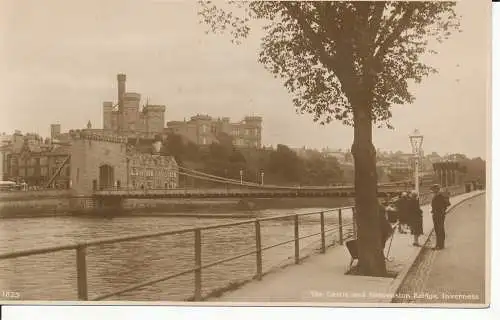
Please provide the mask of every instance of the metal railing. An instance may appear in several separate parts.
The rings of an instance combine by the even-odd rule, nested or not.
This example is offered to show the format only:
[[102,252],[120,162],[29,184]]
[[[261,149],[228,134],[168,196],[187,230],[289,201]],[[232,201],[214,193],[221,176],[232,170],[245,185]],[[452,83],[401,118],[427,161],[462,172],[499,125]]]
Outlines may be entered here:
[[[299,264],[301,260],[300,251],[300,244],[303,239],[320,236],[320,252],[325,253],[327,245],[326,236],[332,233],[338,233],[338,238],[333,240],[331,245],[342,244],[349,236],[345,229],[352,225],[352,231],[351,235],[355,236],[356,230],[354,216],[355,207],[342,207],[322,211],[274,216],[265,218],[246,220],[222,224],[216,224],[202,227],[181,229],[154,233],[148,233],[131,236],[109,238],[58,246],[0,254],[0,260],[10,259],[75,249],[77,281],[77,295],[79,300],[89,300],[88,289],[86,249],[93,246],[157,237],[190,233],[194,234],[194,267],[172,274],[168,274],[126,287],[114,292],[99,295],[90,299],[96,301],[102,300],[161,282],[176,278],[194,272],[194,301],[202,301],[202,270],[234,260],[255,254],[256,279],[262,279],[263,273],[263,267],[262,257],[264,251],[294,242],[294,264]],[[254,224],[255,232],[255,249],[202,265],[202,232],[208,230],[219,229],[250,224]],[[293,219],[294,228],[294,238],[266,246],[262,246],[261,223],[267,221]],[[319,216],[319,232],[305,235],[299,235],[300,216]],[[336,214],[338,218],[337,223],[331,228],[325,228],[325,214]],[[354,214],[352,220],[348,223],[343,223],[342,212],[350,211]]]

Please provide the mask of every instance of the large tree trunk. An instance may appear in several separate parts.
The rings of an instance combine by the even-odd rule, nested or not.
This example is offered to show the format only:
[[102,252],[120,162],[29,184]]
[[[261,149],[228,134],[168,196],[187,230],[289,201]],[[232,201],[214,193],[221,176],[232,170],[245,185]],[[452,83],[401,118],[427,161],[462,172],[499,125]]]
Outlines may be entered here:
[[372,141],[372,122],[370,114],[368,94],[364,94],[363,97],[359,95],[350,101],[354,112],[354,139],[352,149],[355,167],[355,198],[359,261],[360,272],[364,275],[371,276],[384,276],[386,272],[385,260],[383,252],[379,212],[379,205],[377,197],[377,187],[376,154]]

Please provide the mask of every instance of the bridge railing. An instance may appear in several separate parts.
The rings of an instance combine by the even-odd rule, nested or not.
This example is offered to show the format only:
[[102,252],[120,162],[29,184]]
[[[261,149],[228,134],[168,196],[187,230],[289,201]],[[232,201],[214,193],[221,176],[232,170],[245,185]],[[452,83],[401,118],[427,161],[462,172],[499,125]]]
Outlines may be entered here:
[[[302,258],[300,252],[301,240],[314,237],[319,237],[319,248],[321,253],[325,253],[327,247],[337,243],[341,244],[355,234],[356,230],[354,220],[353,207],[342,207],[327,210],[305,213],[290,214],[260,218],[194,228],[187,228],[161,232],[140,234],[131,236],[108,238],[72,244],[0,254],[0,260],[11,259],[29,256],[39,255],[61,251],[74,250],[76,258],[77,290],[77,296],[79,300],[92,300],[97,301],[106,299],[182,276],[190,273],[194,273],[193,301],[202,301],[202,271],[208,268],[251,255],[255,255],[255,279],[262,280],[263,272],[263,252],[276,247],[283,246],[290,243],[294,243],[294,263],[299,264]],[[194,234],[194,259],[192,267],[173,274],[167,274],[125,287],[119,290],[89,298],[87,258],[86,248],[102,245],[136,240],[156,238],[171,235],[190,234]],[[205,264],[202,264],[202,234],[208,230],[221,229],[242,225],[253,225],[255,233],[253,244],[255,249]],[[287,220],[293,218],[294,234],[293,238],[266,246],[262,245],[261,223],[267,221]],[[301,217],[314,216],[319,217],[318,231],[310,234],[300,235],[299,230]],[[332,227],[328,228],[325,222],[325,215],[334,215],[335,222]],[[326,237],[336,233],[339,237],[334,237],[333,243],[327,245]],[[346,219],[345,215],[351,215],[352,219]]]
[[[190,191],[213,190],[224,190],[228,191],[241,190],[251,190],[256,192],[268,190],[275,191],[311,191],[354,190],[354,186],[350,185],[338,186],[298,186],[294,187],[286,186],[264,185],[256,186],[238,185],[234,185],[229,188],[225,188],[222,184],[220,188],[133,188],[125,186],[115,187],[104,187],[96,190],[97,193],[108,192],[138,192],[146,194],[151,193],[159,193],[163,192],[168,193],[177,193]],[[381,189],[397,187],[398,188],[406,188],[409,186],[407,182],[393,182],[391,183],[382,183],[377,186]]]
[[[235,188],[258,189],[272,189],[295,190],[305,190],[309,189],[313,190],[320,189],[350,189],[354,188],[354,184],[339,184],[324,186],[297,185],[293,186],[280,185],[264,184],[250,183],[246,182],[242,183],[228,184],[224,181],[220,181],[221,188]],[[166,188],[158,187],[152,187],[154,188],[146,187],[141,188],[139,187],[131,187],[126,185],[124,186],[110,186],[97,188],[97,191],[119,191],[133,190],[137,191],[154,190],[173,190],[196,189],[198,188],[180,187],[175,188],[165,187]],[[400,181],[386,182],[377,184],[380,187],[392,187],[396,186],[403,187],[407,187],[412,185],[412,181],[408,180],[402,180]]]

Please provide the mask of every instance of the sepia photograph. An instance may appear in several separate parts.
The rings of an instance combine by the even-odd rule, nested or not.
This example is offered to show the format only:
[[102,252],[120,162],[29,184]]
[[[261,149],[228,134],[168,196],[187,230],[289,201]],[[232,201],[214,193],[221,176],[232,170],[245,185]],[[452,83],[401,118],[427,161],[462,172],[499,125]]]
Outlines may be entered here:
[[0,105],[0,299],[3,304],[148,304],[152,305],[422,307],[485,308],[490,304],[491,28],[491,2],[486,0],[434,1],[217,1],[163,0],[1,0],[0,80],[3,100]]

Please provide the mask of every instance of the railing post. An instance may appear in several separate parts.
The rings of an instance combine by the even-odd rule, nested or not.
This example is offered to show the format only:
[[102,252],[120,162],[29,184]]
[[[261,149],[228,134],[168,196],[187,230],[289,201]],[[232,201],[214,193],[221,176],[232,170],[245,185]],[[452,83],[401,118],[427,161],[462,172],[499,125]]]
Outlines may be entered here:
[[195,232],[195,284],[194,301],[201,301],[201,289],[202,285],[201,281],[202,271],[201,266],[202,262],[201,243],[201,229],[196,229]]
[[256,259],[257,275],[257,279],[260,280],[262,279],[262,253],[261,238],[261,234],[260,221],[256,218],[255,225],[256,246]]
[[344,240],[343,233],[343,224],[342,213],[342,209],[338,209],[338,213],[339,237],[339,242],[342,246],[343,242],[343,238]]
[[324,253],[326,252],[325,235],[325,227],[324,218],[324,214],[323,210],[320,214],[321,232],[321,252]]
[[299,264],[300,256],[299,249],[299,216],[296,214],[295,213],[294,220],[294,230],[295,248],[295,263],[298,264]]
[[77,278],[78,300],[88,301],[87,273],[86,256],[86,247],[83,245],[78,245],[76,249],[76,254],[77,274]]

